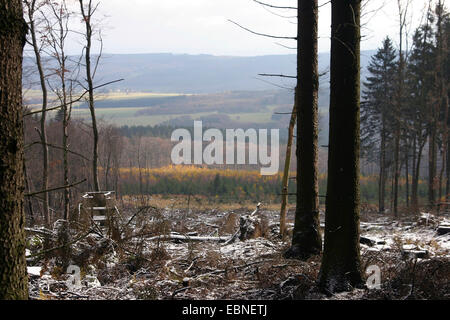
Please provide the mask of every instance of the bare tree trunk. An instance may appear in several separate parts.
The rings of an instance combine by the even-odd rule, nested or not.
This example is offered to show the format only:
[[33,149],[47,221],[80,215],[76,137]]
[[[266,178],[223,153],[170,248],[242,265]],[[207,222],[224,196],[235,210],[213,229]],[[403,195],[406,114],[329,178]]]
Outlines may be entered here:
[[292,243],[291,248],[285,253],[285,257],[305,260],[313,255],[320,254],[322,250],[322,241],[320,233],[318,189],[318,91],[319,87],[318,60],[318,0],[298,0],[297,72],[297,85],[295,97],[295,102],[297,113],[297,203]]
[[[62,132],[63,168],[63,186],[69,186],[69,161],[68,157],[69,151],[68,141],[69,109],[69,102],[66,73],[69,72],[66,63],[67,57],[65,51],[65,44],[67,36],[69,32],[68,25],[70,14],[65,1],[64,0],[59,3],[52,3],[48,4],[53,14],[52,19],[46,16],[47,28],[49,33],[47,39],[50,47],[51,47],[58,66],[56,73],[59,79],[61,85],[60,89],[53,89],[61,102],[63,115],[62,120]],[[70,188],[66,187],[63,191],[62,201],[63,205],[63,217],[66,221],[69,217],[70,203]]]
[[280,214],[280,235],[283,240],[286,234],[286,221],[287,203],[288,197],[289,175],[290,169],[291,155],[294,131],[295,124],[297,116],[297,109],[295,105],[294,105],[289,125],[288,134],[288,139],[286,151],[285,165],[284,168],[282,183],[281,207]]
[[331,56],[330,69],[331,73],[330,92],[330,121],[326,210],[324,251],[319,276],[319,286],[323,292],[331,293],[351,290],[353,287],[363,285],[360,256],[359,235],[360,193],[359,183],[360,173],[359,167],[360,141],[360,28],[361,0],[331,0],[332,8]]
[[400,168],[400,132],[398,120],[397,123],[394,135],[394,170],[393,191],[393,208],[394,216],[396,216],[397,218],[398,212],[398,188],[399,184]]
[[415,212],[416,213],[420,212],[419,211],[418,191],[418,187],[420,178],[420,169],[423,150],[425,143],[425,141],[421,142],[419,140],[419,149],[417,153],[417,156],[416,165],[414,169],[414,175],[412,183],[412,193],[411,202]]
[[400,164],[400,145],[402,125],[400,119],[400,115],[403,111],[403,105],[405,77],[405,57],[403,45],[404,41],[405,29],[407,25],[407,14],[410,4],[410,0],[406,0],[406,5],[403,4],[402,0],[397,0],[399,19],[399,55],[398,78],[397,107],[395,118],[394,143],[394,164],[393,207],[394,215],[398,216],[398,194],[401,162]]
[[[25,185],[25,190],[29,193],[31,192],[30,187],[28,180],[27,170],[26,166],[26,162],[24,158],[23,164],[23,168]],[[33,226],[34,223],[34,215],[32,201],[31,197],[27,197],[27,204],[30,215],[30,221]]]
[[405,141],[405,183],[406,191],[405,189],[406,195],[405,193],[406,203],[406,207],[409,208],[409,152],[408,143],[409,142]]
[[24,177],[23,166],[24,154],[22,96],[22,72],[23,48],[26,40],[27,25],[23,18],[22,4],[20,0],[0,0],[0,120],[0,233],[0,300],[28,299],[28,281],[25,254],[26,241],[24,229],[25,225],[23,192],[24,188]]
[[431,126],[431,131],[428,143],[429,143],[428,164],[428,205],[431,210],[435,208],[435,189],[436,167],[436,140],[437,130],[436,125],[434,122]]
[[[449,202],[450,200],[450,137],[448,137],[447,140],[447,148],[446,167],[446,202]],[[450,126],[450,124],[448,121],[448,126]]]
[[91,115],[93,135],[94,140],[92,164],[93,175],[94,191],[100,191],[100,187],[98,173],[98,149],[99,137],[96,118],[94,100],[94,88],[92,76],[91,65],[92,30],[91,19],[93,13],[92,0],[88,1],[87,11],[84,9],[84,0],[79,0],[82,14],[85,23],[86,29],[85,63],[86,71],[86,79],[88,86],[88,103]]
[[[42,108],[40,124],[40,131],[39,133],[41,141],[43,156],[42,186],[42,190],[48,190],[48,181],[49,159],[49,150],[47,142],[46,119],[47,112],[46,111],[48,104],[48,93],[45,76],[42,63],[41,55],[36,35],[34,16],[36,9],[36,0],[26,1],[29,23],[29,30],[32,42],[31,43],[35,55],[36,63],[38,70],[42,95]],[[43,215],[44,221],[47,226],[50,224],[49,199],[49,192],[42,193]]]
[[379,185],[379,212],[384,214],[385,210],[385,204],[386,182],[386,131],[384,122],[383,120],[381,135],[381,149],[380,162]]
[[[444,29],[444,7],[442,1],[438,0],[437,21],[437,48],[438,60],[436,65],[438,69],[437,73],[439,89],[439,95],[441,99],[441,106],[444,111],[444,118],[441,122],[442,132],[442,163],[439,178],[439,201],[441,201],[442,195],[442,184],[447,161],[448,143],[448,126],[449,122],[448,95],[448,83],[445,72],[445,55],[448,54],[448,35],[445,34]],[[449,197],[447,193],[446,198]]]

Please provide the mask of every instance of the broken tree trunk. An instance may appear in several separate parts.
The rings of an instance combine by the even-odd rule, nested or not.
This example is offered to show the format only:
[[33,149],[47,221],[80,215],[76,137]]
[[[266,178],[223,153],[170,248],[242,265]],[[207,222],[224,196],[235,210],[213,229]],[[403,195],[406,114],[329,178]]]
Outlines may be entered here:
[[295,103],[294,105],[289,125],[288,139],[286,153],[285,163],[282,182],[281,204],[280,217],[280,234],[281,238],[284,238],[286,233],[286,217],[288,194],[289,176],[291,157],[292,146],[293,138],[293,134],[297,116],[297,109]]

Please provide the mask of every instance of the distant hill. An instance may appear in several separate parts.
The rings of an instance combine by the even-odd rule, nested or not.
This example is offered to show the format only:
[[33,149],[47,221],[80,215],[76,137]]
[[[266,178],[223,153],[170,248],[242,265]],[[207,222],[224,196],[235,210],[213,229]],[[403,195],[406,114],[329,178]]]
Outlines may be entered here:
[[[110,90],[124,90],[169,93],[214,93],[228,91],[274,90],[278,88],[269,82],[285,87],[294,87],[294,81],[290,79],[259,77],[258,73],[270,73],[290,75],[295,75],[296,69],[296,55],[275,55],[248,57],[178,54],[161,53],[157,54],[104,54],[96,78],[97,84],[121,78],[126,80],[106,87]],[[330,57],[328,53],[320,53],[319,58],[319,71],[328,70]],[[364,51],[361,56],[362,74],[364,73],[370,57],[375,52],[371,51]],[[321,96],[327,95],[329,77],[327,75],[321,78]],[[33,63],[32,58],[25,58],[25,66]]]
[[[286,79],[259,77],[259,73],[269,73],[291,75],[295,75],[296,69],[296,55],[277,55],[245,57],[198,55],[163,54],[144,54],[104,55],[99,71],[99,77],[108,80],[122,78],[126,80],[111,87],[117,89],[127,89],[135,91],[170,92],[185,93],[212,93],[237,90],[244,91],[275,89],[278,87],[263,81],[275,83],[282,86],[293,87],[294,81]],[[319,57],[319,68],[321,72],[329,69],[329,63],[330,57],[328,53],[321,53]],[[364,72],[373,51],[366,51],[361,53],[361,64]],[[323,76],[321,83],[324,89],[328,88],[328,76]]]

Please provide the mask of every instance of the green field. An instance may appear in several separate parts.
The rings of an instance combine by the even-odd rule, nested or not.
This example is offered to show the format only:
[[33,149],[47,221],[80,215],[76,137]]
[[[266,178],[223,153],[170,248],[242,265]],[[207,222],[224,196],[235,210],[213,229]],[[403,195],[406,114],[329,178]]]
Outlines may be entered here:
[[[137,115],[137,112],[147,108],[145,107],[128,108],[124,107],[125,108],[102,108],[96,109],[96,114],[99,119],[118,126],[122,126],[126,125],[131,126],[154,126],[179,117],[181,115],[151,115],[147,116],[143,115]],[[72,112],[74,118],[90,120],[90,112],[86,109],[78,109],[74,108]],[[217,112],[189,114],[195,121],[201,117],[213,114],[217,114]]]
[[[265,105],[255,108],[254,104],[260,102],[252,97],[241,100],[233,99],[230,103],[227,94],[220,96],[221,101],[214,96],[206,95],[190,95],[171,93],[167,94],[163,93],[149,93],[137,92],[135,93],[111,93],[99,95],[96,101],[96,113],[98,118],[106,122],[115,124],[119,126],[148,125],[153,126],[184,117],[189,121],[198,120],[205,117],[214,116],[217,118],[225,118],[237,123],[267,123],[272,121],[272,116],[275,110],[280,105]],[[72,113],[74,118],[90,120],[90,113],[84,104],[80,103],[73,107]],[[186,99],[186,107],[180,106],[183,102],[172,100],[176,97]],[[231,104],[233,109],[228,110],[227,104]],[[247,103],[251,103],[251,107],[246,108]],[[242,103],[242,107],[239,107],[239,103]],[[197,99],[201,99],[200,104]]]

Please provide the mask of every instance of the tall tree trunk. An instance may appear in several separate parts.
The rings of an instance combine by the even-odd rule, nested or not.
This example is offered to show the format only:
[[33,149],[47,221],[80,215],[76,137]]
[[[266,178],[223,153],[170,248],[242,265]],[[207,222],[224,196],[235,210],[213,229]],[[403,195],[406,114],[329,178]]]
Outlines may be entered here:
[[379,212],[384,214],[385,210],[385,204],[386,182],[386,131],[384,122],[384,118],[383,121],[381,135],[381,144],[380,148],[381,150],[380,160],[379,187]]
[[[68,134],[69,114],[67,97],[66,76],[65,78],[66,66],[66,58],[64,50],[64,31],[65,33],[63,22],[61,17],[59,21],[60,35],[59,42],[60,40],[59,46],[61,50],[60,70],[61,74],[61,83],[62,87],[61,92],[62,96],[63,120],[62,133],[63,139],[63,186],[69,186],[69,164],[68,155],[69,151],[68,140]],[[63,193],[64,220],[68,220],[69,216],[70,204],[70,187],[65,187]]]
[[297,86],[295,94],[297,113],[297,202],[292,244],[291,248],[285,253],[285,257],[305,260],[314,255],[319,254],[322,250],[322,242],[320,233],[318,188],[318,80],[318,0],[298,0],[297,73]]
[[25,237],[24,228],[25,220],[23,207],[24,203],[24,177],[23,167],[24,151],[22,97],[22,72],[23,50],[27,29],[27,25],[23,18],[22,4],[20,0],[0,0],[0,148],[0,294],[0,300],[21,299],[28,299],[28,281],[25,256]]
[[[30,193],[31,192],[30,188],[30,184],[29,184],[27,172],[26,163],[25,159],[24,158],[23,165],[24,178],[25,184],[25,188],[26,192]],[[33,226],[35,220],[34,216],[32,200],[31,197],[27,197],[27,204],[30,215],[30,222]]]
[[448,101],[448,85],[447,76],[445,71],[446,65],[446,60],[445,56],[448,55],[448,35],[445,34],[444,22],[444,6],[441,0],[438,1],[437,22],[437,53],[438,57],[436,65],[438,69],[436,74],[438,78],[439,90],[439,95],[441,99],[440,106],[444,112],[444,118],[441,122],[442,134],[442,159],[441,170],[439,176],[439,202],[442,200],[442,184],[447,161],[448,143],[449,108]]
[[292,147],[294,132],[295,123],[297,118],[297,109],[295,103],[294,105],[290,120],[288,132],[288,140],[286,150],[286,155],[283,175],[282,182],[282,188],[280,218],[280,235],[283,240],[286,234],[286,217],[288,196],[289,176],[291,159]]
[[331,74],[330,93],[330,120],[327,193],[326,206],[325,239],[323,257],[319,277],[319,286],[324,292],[331,293],[348,290],[363,284],[360,257],[359,234],[360,193],[359,182],[360,126],[360,24],[361,0],[332,0],[331,62],[330,67]]
[[[445,201],[448,202],[450,201],[450,134],[449,137],[447,139],[447,148],[446,167],[446,196]],[[448,123],[448,126],[450,126],[450,123]]]
[[393,192],[393,208],[394,216],[396,216],[397,218],[398,212],[398,190],[399,186],[400,168],[400,136],[399,121],[396,121],[396,127],[394,135],[394,169]]
[[405,183],[405,188],[406,186],[405,193],[406,207],[409,208],[409,152],[408,143],[409,142],[405,141]]
[[[28,5],[29,30],[31,37],[33,50],[35,55],[36,63],[38,70],[40,83],[42,94],[42,109],[40,123],[40,132],[39,132],[41,141],[43,156],[42,187],[42,190],[48,190],[49,151],[47,141],[46,124],[46,120],[48,101],[48,93],[47,86],[38,43],[36,35],[34,16],[36,8],[36,0],[32,0]],[[42,195],[43,213],[44,221],[47,226],[50,224],[49,197],[49,193],[45,191]]]
[[91,20],[92,10],[92,0],[88,0],[88,7],[85,11],[83,0],[79,0],[82,14],[85,23],[86,29],[85,63],[86,71],[86,79],[88,86],[88,103],[91,115],[94,142],[93,140],[93,154],[92,163],[93,177],[94,191],[100,191],[100,187],[98,173],[98,151],[99,135],[98,131],[95,111],[94,96],[94,88],[92,76],[91,65],[92,30]]
[[436,139],[437,131],[436,124],[432,122],[431,126],[431,130],[429,139],[428,144],[429,142],[428,161],[428,206],[432,211],[435,207],[435,188],[436,166]]
[[[68,110],[66,98],[66,94],[64,93],[64,107],[63,113],[64,111],[63,118],[64,116],[63,123],[63,156],[64,178],[64,185],[69,186],[69,174],[68,145]],[[69,217],[70,205],[70,187],[65,187],[64,190],[64,218],[66,221]]]
[[420,169],[423,150],[425,143],[425,141],[421,142],[420,140],[419,143],[419,149],[417,153],[417,157],[416,164],[415,168],[413,168],[414,172],[414,175],[412,183],[412,190],[411,203],[416,214],[419,212],[418,190],[419,183],[420,177]]
[[415,211],[415,205],[418,203],[415,203],[413,193],[413,185],[415,178],[415,171],[417,152],[417,138],[415,133],[414,132],[412,151],[412,156],[411,173],[412,177],[411,182],[411,194],[410,203],[413,208],[413,211]]

